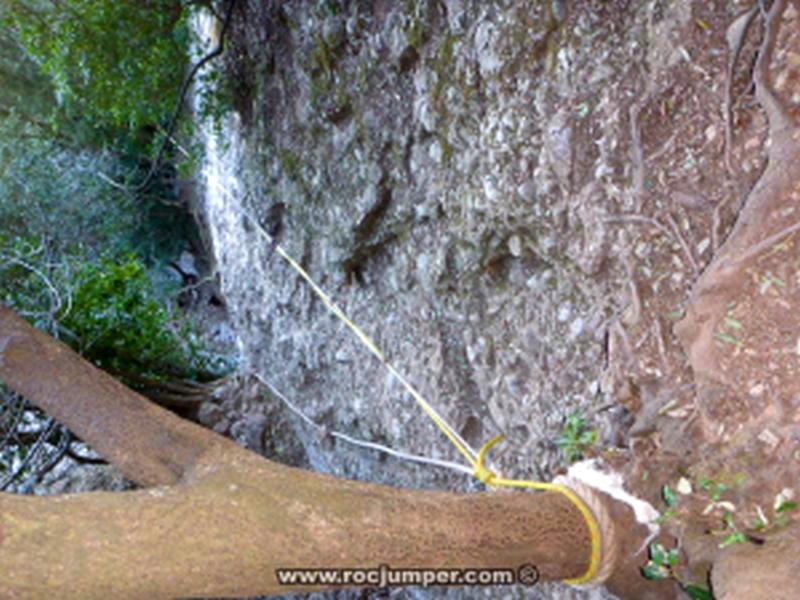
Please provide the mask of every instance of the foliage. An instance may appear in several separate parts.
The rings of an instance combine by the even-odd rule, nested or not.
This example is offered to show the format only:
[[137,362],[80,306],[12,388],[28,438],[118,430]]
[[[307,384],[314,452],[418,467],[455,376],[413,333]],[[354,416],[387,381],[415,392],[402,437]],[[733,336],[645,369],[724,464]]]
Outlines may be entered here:
[[144,374],[152,376],[165,373],[179,375],[195,371],[195,348],[184,346],[171,326],[171,317],[162,303],[155,298],[151,282],[141,261],[131,256],[121,261],[104,259],[96,263],[86,263],[75,275],[77,284],[72,296],[72,309],[61,321],[62,326],[77,338],[79,352],[102,367],[124,372]]
[[654,543],[649,546],[650,558],[647,564],[642,570],[644,575],[647,579],[656,580],[665,579],[671,576],[672,568],[678,565],[679,557],[679,552],[677,548],[666,550],[662,544],[658,543]]
[[[113,184],[150,169],[152,150],[159,142],[159,127],[171,118],[184,72],[188,30],[180,0],[8,0],[0,8],[0,120],[0,301],[83,354],[87,358],[134,386],[156,382],[169,386],[172,379],[211,380],[231,370],[225,357],[205,352],[187,319],[171,309],[177,287],[155,285],[153,276],[198,237],[192,214],[176,202],[176,172],[167,153],[146,189],[133,195]],[[30,417],[32,410],[17,411],[14,396],[4,393],[0,382],[0,485],[16,476],[22,482],[36,471],[37,443],[28,435],[13,442],[14,427],[29,434],[38,427],[49,449],[56,443],[44,417],[36,417],[37,423],[17,421],[16,416]],[[204,100],[205,111],[224,111],[224,96],[212,94]]]
[[98,177],[97,173],[107,173],[113,177],[118,171],[114,161],[107,153],[63,149],[55,142],[43,139],[26,139],[14,133],[14,124],[3,121],[0,125],[0,229],[6,236],[45,238],[51,251],[59,252],[77,248],[132,249],[131,233],[138,223],[133,199],[118,192]]
[[168,326],[169,318],[163,306],[152,297],[149,280],[142,264],[132,256],[122,262],[103,260],[96,264],[88,263],[76,274],[77,286],[72,295],[72,310],[61,323],[77,339],[80,352],[99,366],[117,370],[138,372],[182,362],[183,358],[180,348]]
[[[188,331],[176,328],[174,315],[168,309],[168,290],[155,291],[145,267],[155,270],[176,257],[197,234],[193,220],[187,210],[161,200],[174,198],[174,169],[166,165],[144,193],[134,197],[110,183],[141,167],[139,159],[127,153],[79,143],[82,136],[119,149],[118,136],[131,138],[171,113],[183,72],[185,37],[184,14],[176,0],[152,0],[143,4],[104,0],[14,0],[0,6],[0,17],[15,33],[0,41],[0,83],[12,84],[0,88],[0,301],[11,306],[42,328],[61,337],[100,365],[151,377],[197,377],[207,370],[198,348],[180,337],[192,339]],[[66,123],[89,130],[81,136],[54,134],[51,110],[60,112],[59,128]],[[68,114],[80,105],[81,115],[75,123]],[[17,109],[26,98],[39,98],[25,109]],[[8,39],[21,41],[29,56]],[[43,70],[50,78],[42,78],[37,69]]]
[[130,0],[13,0],[5,4],[2,23],[14,32],[28,53],[51,79],[60,100],[59,114],[61,122],[78,118],[92,138],[106,140],[120,137],[138,143],[135,137],[143,128],[155,126],[165,121],[175,104],[185,62],[188,33],[184,12],[178,0],[149,0],[143,3]]
[[715,502],[719,501],[724,493],[728,490],[728,486],[722,483],[714,481],[708,478],[700,478],[699,483],[701,488],[709,493],[711,500]]
[[50,128],[45,118],[55,109],[56,99],[47,79],[40,71],[36,64],[23,52],[11,36],[0,36],[0,116],[5,118],[14,116],[27,122],[37,124],[42,128]]
[[[649,560],[641,569],[641,573],[646,579],[655,580],[671,579],[677,582],[686,595],[693,600],[713,600],[713,595],[706,587],[689,582],[679,575],[678,570],[680,559],[680,553],[679,548],[666,549],[660,542],[652,542],[649,547]],[[661,489],[662,499],[668,508],[655,522],[662,523],[676,515],[679,499],[675,490],[665,484]],[[679,483],[678,490],[682,489]]]
[[109,152],[66,149],[55,141],[39,138],[25,139],[16,134],[31,127],[0,119],[0,302],[12,307],[41,328],[64,339],[100,365],[148,376],[177,376],[191,378],[205,374],[210,368],[196,343],[190,343],[191,332],[172,324],[179,320],[166,308],[175,289],[155,289],[145,265],[155,270],[176,257],[196,233],[191,215],[178,208],[151,199],[131,197],[109,185],[98,173],[108,177],[117,177],[123,168]]
[[39,327],[56,333],[88,359],[104,369],[155,378],[174,377],[193,379],[208,378],[218,369],[205,355],[187,323],[178,326],[179,319],[171,312],[153,284],[143,262],[132,255],[120,259],[102,258],[88,262],[76,256],[65,257],[46,274],[42,272],[43,266],[35,262],[35,257],[16,260],[14,255],[5,254],[0,261],[0,294],[3,302],[25,315]]
[[555,442],[561,449],[567,462],[572,463],[580,460],[588,449],[596,443],[597,439],[597,432],[589,427],[585,419],[578,411],[568,416],[564,425],[561,436]]
[[693,600],[713,600],[713,596],[709,590],[702,586],[682,581],[677,575],[675,570],[679,562],[679,550],[674,548],[667,550],[661,543],[655,542],[649,546],[649,561],[642,569],[642,574],[646,579],[654,580],[675,579],[679,584],[685,593]]
[[62,254],[85,254],[88,259],[96,258],[100,250],[107,255],[120,255],[134,251],[148,263],[159,263],[170,259],[182,250],[187,240],[196,240],[196,229],[191,215],[179,206],[160,201],[174,195],[172,179],[156,179],[146,196],[135,197],[124,193],[108,184],[107,179],[121,178],[126,167],[110,152],[84,149],[66,148],[55,140],[26,136],[34,127],[12,119],[0,119],[0,232],[8,238],[25,238],[37,245],[44,243],[48,254],[55,256]]

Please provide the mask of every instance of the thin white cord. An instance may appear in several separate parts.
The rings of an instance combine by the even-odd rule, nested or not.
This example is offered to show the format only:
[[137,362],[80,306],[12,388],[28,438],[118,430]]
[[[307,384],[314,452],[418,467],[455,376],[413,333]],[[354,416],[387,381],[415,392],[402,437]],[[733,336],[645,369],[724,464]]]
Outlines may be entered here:
[[[416,389],[403,374],[399,372],[377,346],[339,307],[315,282],[299,263],[294,260],[273,238],[252,215],[241,206],[237,207],[231,204],[234,210],[251,222],[258,234],[266,240],[277,254],[281,256],[306,282],[332,313],[353,332],[367,349],[380,360],[393,377],[403,385],[407,391],[449,437],[462,453],[467,456],[470,463],[474,464],[478,457],[478,452],[471,447],[463,438]],[[233,201],[233,196],[222,186],[218,180],[214,179],[213,183],[215,191]]]
[[403,460],[450,469],[471,476],[473,472],[472,468],[461,464],[402,452],[377,443],[361,440],[337,431],[329,431],[324,427],[315,422],[290,400],[260,375],[256,373],[254,377],[284,403],[289,410],[310,426],[333,437],[355,446],[375,450]]

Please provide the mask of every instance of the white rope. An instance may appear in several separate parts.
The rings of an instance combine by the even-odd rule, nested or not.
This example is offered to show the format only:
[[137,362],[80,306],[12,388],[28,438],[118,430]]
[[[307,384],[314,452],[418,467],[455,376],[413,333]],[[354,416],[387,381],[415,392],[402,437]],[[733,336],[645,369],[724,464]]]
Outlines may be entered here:
[[377,443],[361,440],[337,431],[331,431],[314,421],[290,400],[269,382],[256,373],[254,377],[266,387],[285,404],[288,409],[308,425],[321,432],[352,445],[381,452],[402,460],[446,468],[472,477],[473,472],[470,467],[449,461],[431,458],[399,451]]
[[240,203],[234,203],[235,198],[220,182],[216,177],[212,181],[214,191],[224,196],[231,201],[230,206],[241,216],[245,217],[255,228],[258,234],[263,237],[273,250],[278,254],[303,278],[331,312],[353,332],[370,352],[379,359],[394,378],[401,383],[406,390],[423,409],[440,427],[456,446],[460,446],[459,450],[468,457],[470,463],[474,463],[478,457],[478,452],[471,447],[463,438],[441,415],[433,406],[429,404],[409,381],[392,365],[384,354],[366,334],[356,325],[347,316],[316,283],[299,263],[294,260],[283,248]]

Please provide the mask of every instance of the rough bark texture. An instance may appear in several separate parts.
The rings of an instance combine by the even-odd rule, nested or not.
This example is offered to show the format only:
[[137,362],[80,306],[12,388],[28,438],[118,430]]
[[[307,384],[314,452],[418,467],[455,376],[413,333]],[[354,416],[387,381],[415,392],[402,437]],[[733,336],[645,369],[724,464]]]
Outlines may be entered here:
[[588,540],[582,519],[565,499],[555,494],[483,494],[467,496],[444,493],[409,491],[352,482],[281,466],[253,457],[215,457],[221,464],[202,466],[196,484],[123,493],[90,493],[51,498],[2,496],[0,559],[4,575],[0,588],[0,596],[36,598],[167,598],[209,596],[243,596],[292,591],[276,583],[276,567],[374,568],[383,563],[395,567],[518,567],[524,564],[537,565],[544,580],[581,575],[587,566]]
[[234,444],[220,436],[211,436],[203,428],[182,419],[131,391],[109,375],[86,362],[66,346],[56,342],[4,307],[0,307],[0,376],[8,386],[27,398],[92,445],[102,456],[117,466],[126,477],[143,485],[161,485],[177,483],[202,453]]

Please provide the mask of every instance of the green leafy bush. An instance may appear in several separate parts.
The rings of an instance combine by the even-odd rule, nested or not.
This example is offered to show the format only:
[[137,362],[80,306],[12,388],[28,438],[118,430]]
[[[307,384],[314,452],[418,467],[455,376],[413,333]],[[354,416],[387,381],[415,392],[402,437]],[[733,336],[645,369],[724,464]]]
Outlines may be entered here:
[[140,220],[138,215],[144,207],[133,198],[118,191],[98,177],[97,172],[117,177],[122,171],[109,153],[84,150],[64,150],[56,142],[44,139],[28,139],[17,134],[13,123],[0,120],[0,231],[10,237],[46,240],[50,253],[89,251],[91,255],[96,248],[115,253],[135,250],[136,241],[132,238]]
[[104,259],[96,263],[85,264],[75,275],[76,285],[72,295],[71,311],[61,319],[61,328],[67,330],[81,353],[100,367],[124,374],[129,373],[154,378],[173,377],[195,379],[202,378],[210,369],[187,326],[176,327],[174,317],[156,296],[143,262],[132,256],[120,261]]

